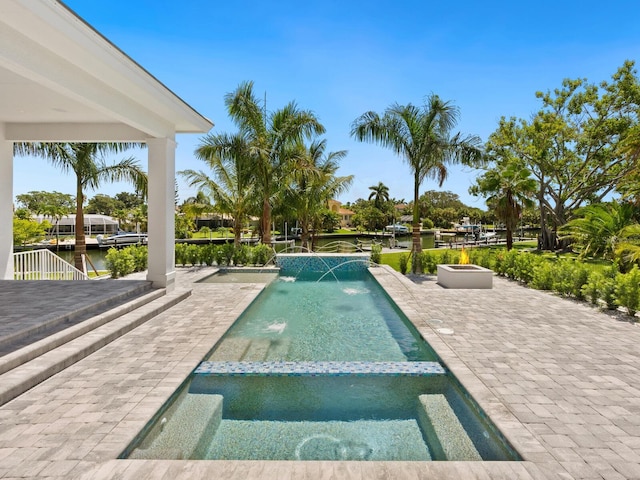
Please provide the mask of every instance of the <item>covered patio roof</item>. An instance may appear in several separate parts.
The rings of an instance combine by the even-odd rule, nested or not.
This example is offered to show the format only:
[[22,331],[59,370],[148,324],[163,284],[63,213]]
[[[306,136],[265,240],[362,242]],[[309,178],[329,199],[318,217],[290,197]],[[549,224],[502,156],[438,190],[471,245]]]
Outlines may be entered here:
[[0,122],[4,122],[6,139],[20,141],[97,141],[114,140],[143,141],[150,137],[166,137],[178,133],[205,133],[214,125],[196,111],[62,3],[55,0],[3,0],[0,5]]
[[175,135],[181,133],[205,133],[213,127],[212,122],[199,113],[58,0],[3,0],[0,4],[0,233],[0,266],[0,278],[13,278],[11,233],[13,190],[13,142],[53,141],[58,142],[144,142],[148,144],[150,262],[149,267],[150,279],[163,286],[169,283],[173,266],[173,196],[175,169]]

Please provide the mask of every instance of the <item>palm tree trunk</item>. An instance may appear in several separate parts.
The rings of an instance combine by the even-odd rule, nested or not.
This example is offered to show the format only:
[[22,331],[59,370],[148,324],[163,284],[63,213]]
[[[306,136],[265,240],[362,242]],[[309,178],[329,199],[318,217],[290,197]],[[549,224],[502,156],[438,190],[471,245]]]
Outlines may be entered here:
[[507,222],[506,229],[506,247],[507,251],[511,250],[513,247],[513,229],[509,222],[508,224]]
[[262,224],[262,243],[269,245],[271,244],[271,224],[270,226],[271,218],[271,207],[268,197],[263,199]]
[[74,259],[74,264],[77,269],[84,272],[84,268],[82,258],[82,256],[86,254],[86,243],[84,229],[83,206],[83,192],[82,185],[78,179],[77,183],[76,204],[75,238]]
[[301,238],[300,236],[301,242],[301,246],[303,250],[306,249],[311,250],[311,246],[309,240],[310,235],[309,230],[306,223],[303,222],[302,225]]
[[420,228],[419,196],[419,184],[420,184],[418,175],[416,172],[414,182],[414,197],[413,214],[412,237],[412,247],[411,270],[413,274],[418,274],[422,273],[422,265],[420,259],[422,249],[421,245]]
[[241,242],[242,225],[241,223],[234,220],[233,228],[234,230],[234,245],[236,248],[240,246]]

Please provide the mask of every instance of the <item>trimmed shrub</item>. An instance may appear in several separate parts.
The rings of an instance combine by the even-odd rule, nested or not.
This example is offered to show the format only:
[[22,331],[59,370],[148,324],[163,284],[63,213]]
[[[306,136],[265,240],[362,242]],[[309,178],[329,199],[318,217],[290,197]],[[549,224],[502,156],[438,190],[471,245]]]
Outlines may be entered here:
[[[212,266],[215,260],[215,256],[216,246],[213,244],[208,244],[200,247],[200,261],[208,266]],[[207,228],[206,226],[202,228]]]
[[451,250],[444,250],[440,258],[440,263],[443,264],[450,264],[454,263],[454,256]]
[[226,243],[220,246],[221,250],[222,258],[221,256],[222,263],[219,263],[219,265],[230,265],[232,264],[235,248],[233,243]]
[[437,270],[437,262],[435,256],[429,251],[425,250],[421,252],[421,257],[420,259],[422,266],[423,271],[431,274],[435,274]]
[[563,296],[570,296],[573,290],[573,281],[572,277],[573,271],[573,265],[565,260],[559,260],[557,263],[553,264],[551,269],[553,277],[552,289]]
[[232,256],[233,264],[237,266],[240,265],[246,265],[250,262],[251,254],[250,248],[246,245],[242,244],[237,247],[234,246]]
[[224,265],[225,255],[225,253],[222,245],[216,245],[213,252],[213,255],[215,263],[219,266]]
[[200,249],[198,245],[192,244],[188,244],[186,250],[186,262],[190,264],[191,266],[195,266],[200,264]]
[[469,258],[471,263],[485,268],[492,269],[493,264],[492,257],[492,251],[482,248],[477,248],[475,249],[471,249],[469,253]]
[[510,250],[504,255],[503,262],[503,274],[513,279],[518,280],[517,272],[518,270],[517,266],[518,252],[515,250]]
[[148,261],[148,247],[141,245],[136,245],[134,246],[126,247],[126,250],[129,250],[130,254],[131,254],[134,261],[134,271],[143,271],[147,269]]
[[176,265],[180,265],[184,266],[187,262],[187,250],[188,244],[184,243],[176,243],[175,246],[175,261]]
[[552,290],[554,286],[554,265],[549,262],[544,261],[539,263],[534,269],[533,277],[530,285],[535,289],[544,290]]
[[615,296],[617,304],[624,307],[629,315],[633,317],[640,308],[640,271],[635,264],[632,269],[627,273],[617,275],[615,279]]
[[504,259],[506,252],[507,251],[498,251],[495,256],[493,271],[499,275],[504,275],[505,270],[504,269]]
[[585,298],[582,288],[588,282],[589,274],[589,270],[581,263],[574,263],[572,267],[572,280],[571,295],[580,300],[584,300]]
[[593,305],[597,306],[600,302],[600,290],[603,279],[604,281],[604,276],[602,273],[593,271],[588,277],[587,281],[582,287],[582,295]]
[[133,256],[128,248],[126,248],[119,250],[115,248],[110,248],[106,255],[105,261],[107,268],[114,279],[127,275],[135,271],[135,261]]
[[399,258],[399,265],[400,271],[402,274],[406,274],[408,269],[409,261],[409,255],[401,255]]
[[[377,244],[373,244],[371,247],[371,252],[370,261],[376,264],[380,264],[381,258],[382,246]],[[406,269],[406,264],[405,267]]]
[[524,282],[528,284],[532,281],[534,274],[535,267],[540,263],[540,258],[527,252],[518,254],[515,260],[515,278],[520,281]]
[[607,310],[613,310],[617,309],[617,305],[615,295],[615,280],[618,273],[618,269],[616,265],[612,265],[603,270],[603,279],[600,287],[599,298],[605,303]]
[[268,261],[272,260],[274,253],[273,249],[269,246],[265,244],[258,244],[253,247],[252,254],[253,263],[257,265],[266,265]]

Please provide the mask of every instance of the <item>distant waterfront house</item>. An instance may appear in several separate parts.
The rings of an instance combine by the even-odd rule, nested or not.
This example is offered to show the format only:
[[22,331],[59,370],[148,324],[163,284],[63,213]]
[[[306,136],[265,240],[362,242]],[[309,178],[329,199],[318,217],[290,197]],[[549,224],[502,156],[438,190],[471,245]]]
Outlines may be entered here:
[[[84,222],[85,234],[90,236],[99,234],[104,235],[115,235],[119,230],[119,222],[109,216],[97,214],[84,214]],[[33,219],[39,223],[45,220],[52,224],[52,228],[49,233],[52,235],[75,235],[75,214],[64,216],[57,221],[49,216],[41,215],[34,216]]]
[[352,225],[352,216],[356,213],[352,211],[342,207],[341,201],[333,200],[329,200],[328,204],[330,211],[337,213],[340,217],[340,226],[343,228],[350,228]]

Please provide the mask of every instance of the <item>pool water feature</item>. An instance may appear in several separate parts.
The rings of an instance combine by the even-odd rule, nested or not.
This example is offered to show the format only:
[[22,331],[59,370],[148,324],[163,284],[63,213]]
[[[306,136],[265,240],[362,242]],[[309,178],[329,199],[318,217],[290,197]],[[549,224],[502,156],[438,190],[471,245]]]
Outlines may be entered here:
[[335,279],[327,277],[318,283],[324,272],[305,272],[295,276],[284,274],[266,288],[236,322],[193,373],[122,454],[120,458],[178,459],[383,460],[423,461],[436,460],[520,460],[519,456],[451,374],[440,364],[436,355],[368,272],[340,272]]

